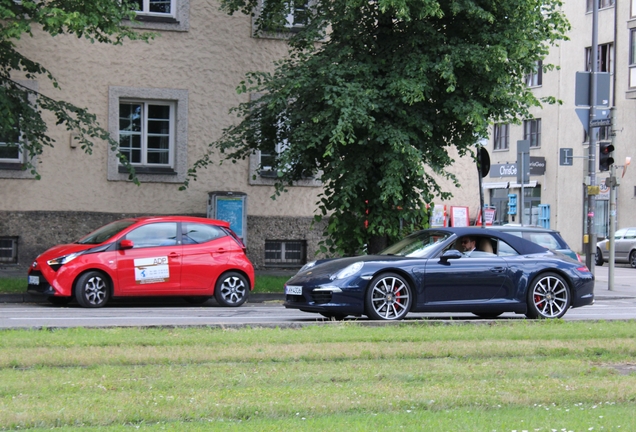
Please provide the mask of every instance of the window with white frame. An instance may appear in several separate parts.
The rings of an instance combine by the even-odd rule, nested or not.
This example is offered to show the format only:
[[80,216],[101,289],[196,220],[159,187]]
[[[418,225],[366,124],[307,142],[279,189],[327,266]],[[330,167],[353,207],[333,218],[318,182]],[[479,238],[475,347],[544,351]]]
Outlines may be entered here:
[[119,148],[121,153],[125,155],[130,163],[136,166],[172,168],[174,163],[174,103],[155,101],[124,101],[119,103]]
[[630,17],[632,17],[632,18],[636,16],[636,0],[631,0],[631,6],[630,13]]
[[636,29],[632,29],[630,32],[630,40],[629,63],[629,87],[632,88],[636,87]]
[[530,147],[541,147],[541,119],[533,119],[524,121],[524,140],[528,140],[530,143]]
[[503,123],[499,123],[494,125],[494,131],[493,135],[494,141],[494,150],[509,150],[509,124]]
[[[596,0],[598,3],[598,8],[601,9],[610,7],[614,6],[615,2],[615,0]],[[591,12],[593,9],[593,1],[595,0],[587,0],[587,12]]]
[[177,0],[135,0],[133,3],[136,11],[139,18],[147,17],[170,18],[174,18],[176,9],[175,4]]
[[0,135],[0,163],[9,164],[21,164],[23,161],[22,155],[20,149],[18,145],[19,139],[19,132],[15,130],[15,133],[9,134],[6,136]]
[[287,15],[285,27],[292,29],[297,29],[302,27],[307,24],[308,14],[308,0],[297,0],[289,3],[290,13]]
[[542,85],[542,61],[537,61],[532,71],[525,76],[525,84],[529,87],[536,87]]
[[[612,42],[607,44],[598,44],[598,72],[604,72],[613,73],[614,68],[613,65],[613,46]],[[586,47],[586,71],[591,71],[592,60],[591,56],[592,52],[591,47]]]
[[187,137],[188,91],[181,89],[160,89],[110,86],[109,91],[109,133],[119,144],[118,149],[109,149],[108,166],[108,180],[130,181],[127,168],[121,165],[117,155],[118,151],[124,155],[134,167],[138,178],[142,182],[157,182],[180,183],[187,178],[187,158],[188,142]]

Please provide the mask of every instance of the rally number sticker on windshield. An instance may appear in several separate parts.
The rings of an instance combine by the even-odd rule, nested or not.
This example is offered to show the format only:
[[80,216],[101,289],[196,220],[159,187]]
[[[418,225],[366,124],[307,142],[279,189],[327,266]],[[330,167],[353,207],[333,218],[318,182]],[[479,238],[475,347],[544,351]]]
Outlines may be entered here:
[[168,257],[164,256],[165,257],[160,257],[136,259],[134,260],[135,272],[135,279],[137,284],[142,284],[166,282],[169,282],[169,272]]

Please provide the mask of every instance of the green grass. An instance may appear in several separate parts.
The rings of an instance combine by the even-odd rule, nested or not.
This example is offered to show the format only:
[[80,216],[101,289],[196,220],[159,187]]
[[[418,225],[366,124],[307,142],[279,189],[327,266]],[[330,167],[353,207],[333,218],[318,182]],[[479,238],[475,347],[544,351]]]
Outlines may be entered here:
[[372,328],[355,323],[337,323],[293,329],[148,328],[0,330],[0,430],[94,430],[113,431],[136,430],[328,430],[541,431],[636,430],[636,363],[636,322],[569,322],[556,320],[501,322],[493,324],[449,324],[421,321]]
[[[290,278],[285,276],[279,276],[257,275],[255,278],[255,284],[254,293],[283,293],[284,284]],[[25,293],[27,288],[26,274],[24,278],[0,278],[0,293]]]

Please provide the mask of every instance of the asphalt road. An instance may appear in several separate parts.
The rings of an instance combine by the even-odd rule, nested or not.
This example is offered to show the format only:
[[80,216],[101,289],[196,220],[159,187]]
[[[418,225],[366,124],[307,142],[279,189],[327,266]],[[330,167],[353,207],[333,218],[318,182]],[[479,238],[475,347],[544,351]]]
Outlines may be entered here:
[[[317,314],[312,314],[284,308],[278,300],[264,303],[248,304],[238,308],[225,308],[217,306],[212,302],[204,306],[167,306],[156,305],[152,306],[120,304],[98,309],[85,309],[78,306],[59,307],[43,303],[37,304],[0,304],[0,328],[52,328],[137,326],[141,327],[164,326],[174,327],[185,326],[237,327],[250,326],[279,327],[294,327],[330,324],[328,320]],[[636,297],[623,299],[599,300],[594,305],[568,310],[563,320],[615,320],[636,319]],[[407,317],[406,322],[420,320],[451,321],[484,321],[471,314],[425,313],[410,313]],[[522,315],[509,313],[501,316],[497,320],[519,320],[526,318]],[[387,322],[370,321],[365,317],[359,318],[351,317],[348,321],[357,321],[374,325],[383,325]]]

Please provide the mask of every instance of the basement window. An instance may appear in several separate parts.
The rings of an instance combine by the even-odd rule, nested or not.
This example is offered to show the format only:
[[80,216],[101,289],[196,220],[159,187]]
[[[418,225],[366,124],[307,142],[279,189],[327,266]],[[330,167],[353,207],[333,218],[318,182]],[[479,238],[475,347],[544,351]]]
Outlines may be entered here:
[[17,247],[18,241],[18,237],[0,237],[0,263],[5,264],[17,264],[18,252],[17,254],[18,249]]
[[267,266],[277,266],[281,267],[290,266],[299,266],[306,263],[306,242],[302,240],[266,240],[265,245],[265,255],[264,264]]

